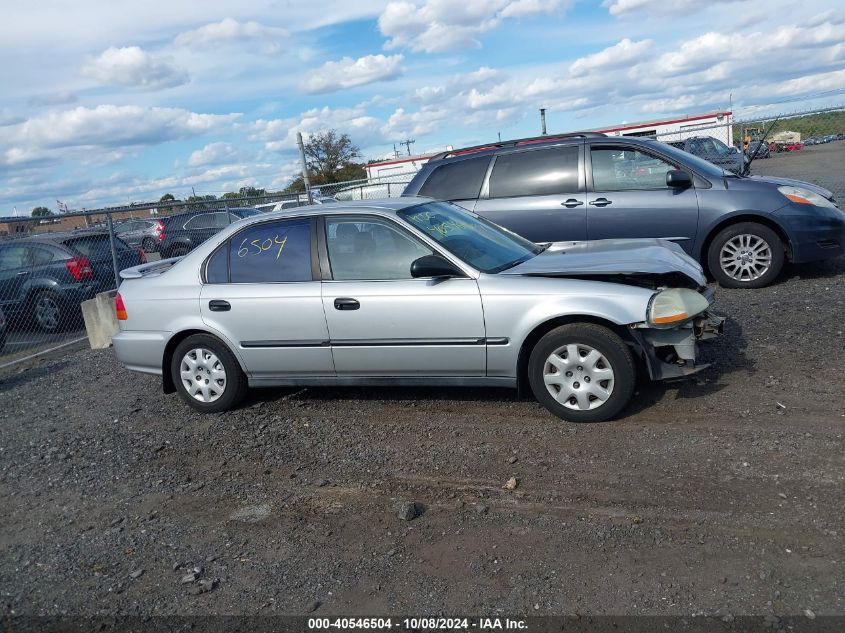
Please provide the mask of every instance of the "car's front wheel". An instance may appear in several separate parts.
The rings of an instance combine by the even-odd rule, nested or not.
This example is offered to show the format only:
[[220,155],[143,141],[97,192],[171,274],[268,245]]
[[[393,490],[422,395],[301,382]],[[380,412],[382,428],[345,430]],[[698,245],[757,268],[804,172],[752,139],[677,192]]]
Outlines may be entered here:
[[208,413],[225,411],[237,405],[244,397],[248,388],[247,380],[238,362],[227,346],[215,337],[208,335],[192,335],[180,343],[175,349],[171,364],[171,373],[173,381],[180,395],[190,406],[199,411]]
[[754,222],[743,222],[728,227],[719,232],[712,241],[708,253],[708,266],[711,274],[720,285],[727,288],[762,288],[772,283],[781,272],[785,260],[784,245],[777,233],[768,227]]
[[600,325],[576,322],[558,327],[545,334],[534,347],[529,358],[528,375],[532,391],[539,402],[558,417],[571,422],[599,422],[614,418],[630,401],[635,387],[636,371],[631,350],[614,331]]

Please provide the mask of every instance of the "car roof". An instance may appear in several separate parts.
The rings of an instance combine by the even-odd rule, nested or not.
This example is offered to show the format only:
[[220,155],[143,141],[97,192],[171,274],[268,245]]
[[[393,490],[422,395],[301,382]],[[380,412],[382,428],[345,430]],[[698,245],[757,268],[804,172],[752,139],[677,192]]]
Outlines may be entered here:
[[81,229],[74,231],[57,232],[38,234],[14,240],[14,242],[39,243],[54,243],[63,242],[72,239],[95,235],[100,236],[108,236],[108,231],[102,229],[92,228],[87,229]]
[[280,219],[298,217],[307,217],[315,215],[346,215],[358,213],[368,213],[376,215],[393,215],[404,209],[428,202],[433,202],[435,199],[419,196],[409,196],[409,197],[337,202],[329,205],[317,204],[304,206],[267,213],[259,216],[251,216],[242,220],[245,224],[251,221],[264,221],[268,219]]

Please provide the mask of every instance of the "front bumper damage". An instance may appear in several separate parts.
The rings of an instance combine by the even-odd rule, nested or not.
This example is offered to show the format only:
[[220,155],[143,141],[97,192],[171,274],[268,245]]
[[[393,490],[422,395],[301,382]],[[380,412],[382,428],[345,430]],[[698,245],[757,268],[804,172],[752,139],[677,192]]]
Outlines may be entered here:
[[685,377],[705,369],[709,364],[696,363],[699,342],[713,339],[722,333],[725,319],[706,311],[676,329],[658,329],[650,328],[645,324],[637,324],[631,327],[630,333],[638,343],[652,380],[662,380]]

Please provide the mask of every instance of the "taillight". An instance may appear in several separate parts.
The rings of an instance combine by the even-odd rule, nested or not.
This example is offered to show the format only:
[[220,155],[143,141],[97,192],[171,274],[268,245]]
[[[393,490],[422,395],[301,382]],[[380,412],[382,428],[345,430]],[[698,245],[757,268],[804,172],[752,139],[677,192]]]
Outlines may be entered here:
[[118,292],[115,297],[115,307],[117,320],[127,320],[128,316],[125,305],[122,298]]
[[144,250],[142,248],[138,250],[139,260],[139,264],[143,264],[147,263],[147,258]]
[[157,233],[162,233],[164,230],[164,224],[163,220],[157,220],[155,226],[154,231]]
[[159,234],[158,238],[160,241],[164,241],[165,237],[165,232],[162,230]]
[[66,262],[66,266],[69,272],[76,281],[80,281],[94,278],[94,271],[89,260],[85,257],[74,257]]

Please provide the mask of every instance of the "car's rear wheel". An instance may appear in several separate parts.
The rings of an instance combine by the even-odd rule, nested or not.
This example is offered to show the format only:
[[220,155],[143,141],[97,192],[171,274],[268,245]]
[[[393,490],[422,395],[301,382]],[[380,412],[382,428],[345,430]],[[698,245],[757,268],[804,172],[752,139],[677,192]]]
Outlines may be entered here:
[[59,332],[66,325],[67,317],[67,310],[59,297],[55,292],[49,291],[42,291],[33,296],[31,307],[33,321],[40,331],[50,333]]
[[728,227],[719,232],[713,240],[708,251],[708,264],[711,274],[721,286],[728,288],[762,288],[772,283],[780,273],[783,267],[785,256],[783,242],[774,230],[761,224],[750,222],[743,222]]
[[192,335],[180,343],[174,352],[171,364],[171,373],[174,385],[182,398],[193,408],[202,412],[218,412],[225,411],[237,405],[244,397],[248,389],[247,380],[238,362],[227,346],[216,338],[209,335]]
[[142,249],[146,252],[150,253],[155,252],[156,248],[156,241],[151,238],[144,238],[142,242]]
[[636,371],[631,351],[618,335],[608,328],[596,324],[576,323],[561,326],[550,331],[538,341],[531,353],[528,368],[529,382],[536,399],[558,417],[571,422],[599,422],[614,418],[630,401],[635,387]]

